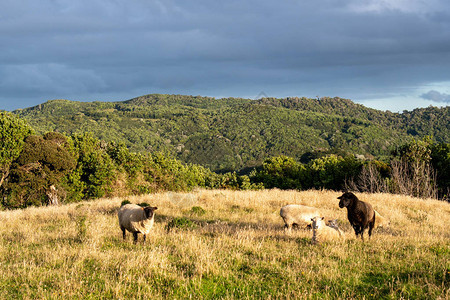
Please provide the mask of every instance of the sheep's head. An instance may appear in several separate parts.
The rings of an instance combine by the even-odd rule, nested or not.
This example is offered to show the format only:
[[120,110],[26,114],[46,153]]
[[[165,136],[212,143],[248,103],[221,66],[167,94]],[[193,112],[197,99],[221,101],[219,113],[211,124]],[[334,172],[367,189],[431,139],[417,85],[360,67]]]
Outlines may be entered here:
[[337,221],[337,219],[332,219],[334,220],[328,220],[328,224],[326,224],[330,227],[338,229],[337,228],[339,227]]
[[336,198],[340,200],[339,205],[339,207],[342,208],[350,206],[351,203],[357,198],[353,193],[349,192],[345,192],[344,194],[339,197]]
[[157,210],[157,207],[154,207],[148,206],[143,208],[145,215],[147,219],[152,218],[154,214],[154,211]]
[[325,217],[321,217],[317,216],[318,217],[315,217],[311,219],[312,223],[311,225],[313,230],[316,229],[316,230],[322,227],[323,226],[323,222],[322,222],[324,218]]

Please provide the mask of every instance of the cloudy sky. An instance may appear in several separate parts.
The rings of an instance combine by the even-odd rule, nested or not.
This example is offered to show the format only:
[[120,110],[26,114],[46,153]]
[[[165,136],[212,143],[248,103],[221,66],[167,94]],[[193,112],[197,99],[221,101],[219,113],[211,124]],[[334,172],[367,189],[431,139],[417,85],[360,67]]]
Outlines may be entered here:
[[199,0],[182,1],[168,0],[2,0],[0,15],[0,110],[11,110],[33,106],[51,99],[67,99],[81,101],[120,101],[151,93],[199,95],[217,97],[236,97],[255,98],[261,93],[274,97],[300,96],[313,97],[335,96],[347,98],[370,107],[394,112],[429,106],[445,106],[450,104],[450,0],[269,0],[223,1]]

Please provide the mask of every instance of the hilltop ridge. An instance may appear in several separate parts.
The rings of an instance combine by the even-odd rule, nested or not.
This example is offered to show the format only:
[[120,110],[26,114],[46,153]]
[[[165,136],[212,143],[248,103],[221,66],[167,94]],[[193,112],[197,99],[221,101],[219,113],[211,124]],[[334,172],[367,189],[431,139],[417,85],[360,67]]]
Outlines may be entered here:
[[133,151],[163,151],[187,163],[197,163],[215,170],[235,170],[258,165],[267,157],[283,154],[300,159],[307,153],[346,153],[381,159],[389,154],[391,150],[413,137],[418,138],[429,135],[439,142],[450,142],[450,116],[449,107],[431,107],[396,113],[371,109],[347,99],[337,97],[316,99],[292,97],[279,99],[275,98],[264,98],[257,100],[238,98],[217,98],[196,96],[149,94],[124,101],[112,102],[82,102],[66,100],[52,100],[33,107],[13,112],[26,120],[39,133],[57,131],[69,134],[80,132],[93,132],[98,138],[108,141],[122,142]]

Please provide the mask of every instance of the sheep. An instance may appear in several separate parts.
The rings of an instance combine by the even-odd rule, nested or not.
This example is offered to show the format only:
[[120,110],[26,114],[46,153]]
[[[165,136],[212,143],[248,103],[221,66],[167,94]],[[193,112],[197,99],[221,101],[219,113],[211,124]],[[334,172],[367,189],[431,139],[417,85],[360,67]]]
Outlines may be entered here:
[[310,227],[311,225],[311,219],[315,216],[319,215],[319,210],[316,208],[303,205],[290,204],[290,205],[283,206],[280,210],[280,214],[285,224],[285,230],[287,229],[288,232],[292,232],[291,231],[292,226],[297,226],[303,224]]
[[154,222],[154,211],[157,210],[157,207],[150,207],[152,206],[142,207],[135,204],[126,204],[121,206],[118,212],[119,224],[123,234],[124,241],[126,237],[126,229],[133,234],[134,242],[136,244],[138,237],[138,233],[143,234],[143,240],[145,243],[146,237],[150,230],[153,226]]
[[371,237],[372,233],[375,223],[375,212],[370,204],[359,200],[353,193],[349,192],[344,192],[338,199],[340,200],[339,205],[340,209],[341,208],[347,207],[347,217],[355,232],[356,238],[360,234],[363,241],[365,240],[363,236],[365,228],[368,228],[369,240]]
[[344,237],[344,233],[339,227],[337,221],[337,219],[331,219],[333,220],[328,220],[327,222],[327,226],[328,226],[334,229],[338,232],[341,237]]
[[374,228],[383,227],[381,228],[388,227],[390,225],[390,221],[386,218],[382,216],[375,210],[374,209],[375,215],[375,223]]
[[324,217],[321,217],[317,216],[313,218],[311,218],[313,231],[312,242],[314,244],[316,244],[325,239],[338,239],[344,236],[342,233],[339,229],[335,223],[336,227],[336,228],[325,225],[324,221]]

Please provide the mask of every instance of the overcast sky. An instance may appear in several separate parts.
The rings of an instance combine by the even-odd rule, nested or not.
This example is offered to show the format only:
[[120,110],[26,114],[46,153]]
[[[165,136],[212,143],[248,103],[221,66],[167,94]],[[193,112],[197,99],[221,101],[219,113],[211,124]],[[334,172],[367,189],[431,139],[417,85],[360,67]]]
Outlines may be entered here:
[[234,97],[255,98],[261,93],[273,97],[301,96],[312,97],[336,96],[349,99],[367,106],[383,110],[400,111],[429,106],[445,106],[450,104],[450,0],[260,0],[240,1],[106,0],[1,0],[0,16],[0,110],[11,110],[33,106],[52,99],[65,99],[81,101],[120,101],[151,93],[198,95],[217,97]]

